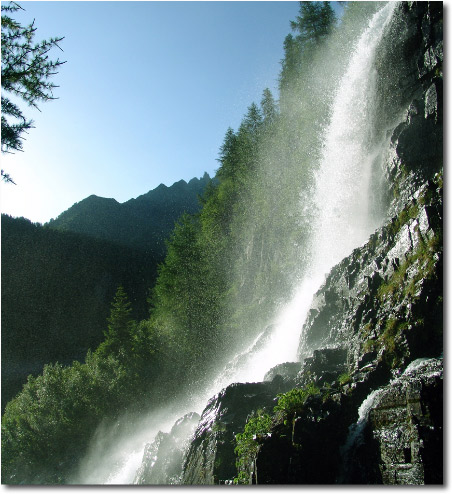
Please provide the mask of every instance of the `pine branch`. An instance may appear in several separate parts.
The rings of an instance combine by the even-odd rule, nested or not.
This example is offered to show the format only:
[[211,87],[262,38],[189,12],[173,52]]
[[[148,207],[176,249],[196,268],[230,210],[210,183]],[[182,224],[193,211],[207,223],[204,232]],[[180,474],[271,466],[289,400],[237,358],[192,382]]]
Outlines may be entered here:
[[[59,44],[65,37],[55,37],[35,43],[33,41],[36,33],[35,20],[25,28],[4,12],[10,13],[25,9],[13,2],[8,5],[2,5],[1,31],[1,53],[2,57],[1,80],[2,93],[10,93],[21,99],[30,106],[40,111],[37,103],[57,99],[52,92],[59,86],[48,80],[58,73],[58,69],[66,62],[59,59],[51,60],[49,56],[50,51],[55,47],[63,51]],[[22,151],[22,134],[27,132],[32,126],[32,121],[27,121],[18,106],[2,95],[2,134],[1,144],[3,153],[11,150]],[[8,122],[6,116],[17,119],[19,123]]]

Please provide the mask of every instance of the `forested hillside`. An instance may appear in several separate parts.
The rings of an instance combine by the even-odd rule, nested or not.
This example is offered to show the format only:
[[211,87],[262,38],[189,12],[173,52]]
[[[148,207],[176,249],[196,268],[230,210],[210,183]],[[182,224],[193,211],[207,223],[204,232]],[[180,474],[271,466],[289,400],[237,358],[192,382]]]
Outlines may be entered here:
[[2,405],[19,391],[29,373],[37,374],[41,372],[44,364],[57,361],[68,364],[75,359],[83,359],[89,348],[96,348],[102,339],[110,304],[117,288],[122,283],[127,290],[133,303],[134,315],[137,319],[146,317],[148,309],[147,298],[148,290],[155,281],[157,270],[157,256],[109,242],[70,232],[61,232],[42,227],[25,219],[2,215]]
[[92,196],[78,203],[47,225],[33,224],[25,219],[2,215],[2,406],[20,390],[28,374],[38,375],[46,363],[55,362],[70,364],[74,359],[83,360],[88,348],[95,349],[102,340],[111,301],[119,284],[124,286],[131,300],[134,318],[138,320],[146,318],[149,310],[148,298],[150,289],[155,283],[158,264],[163,261],[167,238],[179,216],[186,212],[196,211],[200,207],[199,196],[210,179],[206,173],[202,179],[193,179],[188,183],[181,181],[169,187],[163,185],[123,204],[113,200]]

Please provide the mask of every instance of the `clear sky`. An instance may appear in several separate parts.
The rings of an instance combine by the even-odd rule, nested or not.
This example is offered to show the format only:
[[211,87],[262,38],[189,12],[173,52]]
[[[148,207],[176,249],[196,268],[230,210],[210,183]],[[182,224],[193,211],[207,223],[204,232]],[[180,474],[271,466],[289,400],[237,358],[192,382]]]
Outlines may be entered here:
[[56,35],[65,37],[61,45],[64,51],[54,50],[52,55],[67,61],[53,81],[60,86],[54,92],[59,99],[40,104],[41,113],[21,105],[25,115],[35,121],[35,126],[26,137],[23,153],[2,156],[2,166],[18,185],[1,183],[1,212],[40,222],[56,217],[73,204],[92,194],[115,199],[122,202],[145,193],[162,183],[169,185],[179,180],[202,176],[206,170],[212,176],[218,167],[218,152],[229,125],[236,131],[251,102],[259,103],[264,89],[268,86],[277,98],[277,80],[283,55],[283,42],[299,9],[298,2],[271,1],[183,2],[164,1],[122,2],[63,1],[45,2],[26,1],[18,3],[27,11],[13,15],[22,25],[36,19],[36,41]]

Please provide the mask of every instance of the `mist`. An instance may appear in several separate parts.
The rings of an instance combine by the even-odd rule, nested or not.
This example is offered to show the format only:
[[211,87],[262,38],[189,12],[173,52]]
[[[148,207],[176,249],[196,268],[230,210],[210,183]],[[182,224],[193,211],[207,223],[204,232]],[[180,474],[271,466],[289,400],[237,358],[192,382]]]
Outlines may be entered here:
[[[230,355],[224,355],[207,380],[211,384],[177,397],[171,404],[140,414],[126,414],[114,423],[102,423],[93,438],[88,451],[71,483],[90,484],[132,484],[141,463],[145,444],[151,442],[159,431],[168,432],[176,420],[189,412],[201,413],[208,400],[232,382],[260,382],[271,368],[281,363],[299,360],[299,343],[303,324],[315,294],[331,267],[365,241],[385,217],[382,197],[384,189],[379,168],[383,162],[388,145],[386,135],[374,135],[375,107],[375,75],[372,70],[376,46],[393,10],[393,5],[388,5],[373,16],[370,22],[363,17],[335,32],[323,44],[305,69],[303,77],[280,101],[282,117],[275,131],[260,142],[258,167],[249,191],[252,201],[243,207],[243,213],[237,220],[243,234],[234,251],[236,262],[229,271],[231,280],[242,289],[229,298],[228,312],[232,315],[234,327],[241,328],[230,342]],[[257,217],[255,203],[267,201],[266,215]],[[259,313],[240,310],[246,297]],[[283,261],[285,268],[278,276],[274,272]]]

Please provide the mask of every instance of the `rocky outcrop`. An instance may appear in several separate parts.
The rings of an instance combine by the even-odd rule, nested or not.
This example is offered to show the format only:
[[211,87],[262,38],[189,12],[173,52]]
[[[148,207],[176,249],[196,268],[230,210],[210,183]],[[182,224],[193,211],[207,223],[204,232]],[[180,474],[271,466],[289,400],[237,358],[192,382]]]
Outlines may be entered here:
[[293,381],[301,369],[301,362],[285,362],[274,367],[269,370],[264,376],[264,381],[271,381],[277,377],[277,376],[281,376],[283,379]]
[[399,379],[384,388],[370,411],[369,424],[373,438],[377,444],[379,453],[377,460],[383,484],[439,484],[443,482],[443,367],[442,360],[431,359],[423,362],[417,369],[410,366]]
[[302,368],[297,377],[296,383],[300,387],[304,385],[308,382],[313,382],[317,385],[322,386],[326,383],[331,383],[338,379],[340,375],[344,374],[347,370],[347,351],[343,348],[325,348],[323,349],[314,351],[312,356],[304,359]]
[[372,394],[361,409],[360,420],[350,428],[348,442],[342,456],[347,460],[343,463],[344,474],[340,479],[342,483],[373,483],[414,485],[425,484],[440,484],[443,480],[443,366],[442,359],[421,359],[412,362],[401,376]]
[[395,14],[377,55],[376,67],[378,75],[379,112],[378,119],[383,129],[393,128],[403,114],[402,122],[398,125],[392,135],[392,159],[387,160],[385,172],[388,186],[390,205],[390,216],[396,215],[424,182],[443,169],[443,134],[442,130],[443,110],[443,2],[401,2],[397,8]]
[[421,359],[412,362],[401,376],[393,379],[388,384],[373,391],[361,402],[357,399],[352,379],[346,386],[337,382],[319,389],[298,406],[297,411],[290,420],[281,420],[277,414],[267,434],[257,437],[258,448],[253,460],[242,471],[242,483],[279,484],[441,484],[443,480],[443,419],[442,415],[443,393],[443,370],[442,359]]
[[302,402],[295,409],[281,415],[276,412],[271,430],[259,439],[260,447],[253,463],[249,463],[249,468],[243,470],[250,484],[252,479],[258,484],[323,484],[334,483],[337,475],[341,454],[340,448],[346,437],[353,410],[350,396],[340,391],[342,383],[348,382],[349,378],[346,372],[346,350],[342,348],[315,350],[312,357],[306,358],[296,379],[298,390],[311,386],[315,390]]
[[277,393],[285,392],[290,388],[279,375],[272,382],[258,383],[239,383],[233,384],[224,389],[210,400],[203,412],[186,457],[182,483],[194,485],[228,483],[236,476],[235,434],[242,431],[249,416],[258,410],[267,409],[271,411],[275,403],[275,397]]
[[317,349],[337,345],[347,348],[349,370],[355,372],[373,362],[385,362],[389,369],[402,368],[415,358],[437,356],[442,350],[442,180],[439,174],[435,179],[426,183],[400,213],[385,226],[373,234],[366,245],[356,250],[333,269],[315,298],[315,308],[310,311],[300,344],[300,357],[304,358]]

